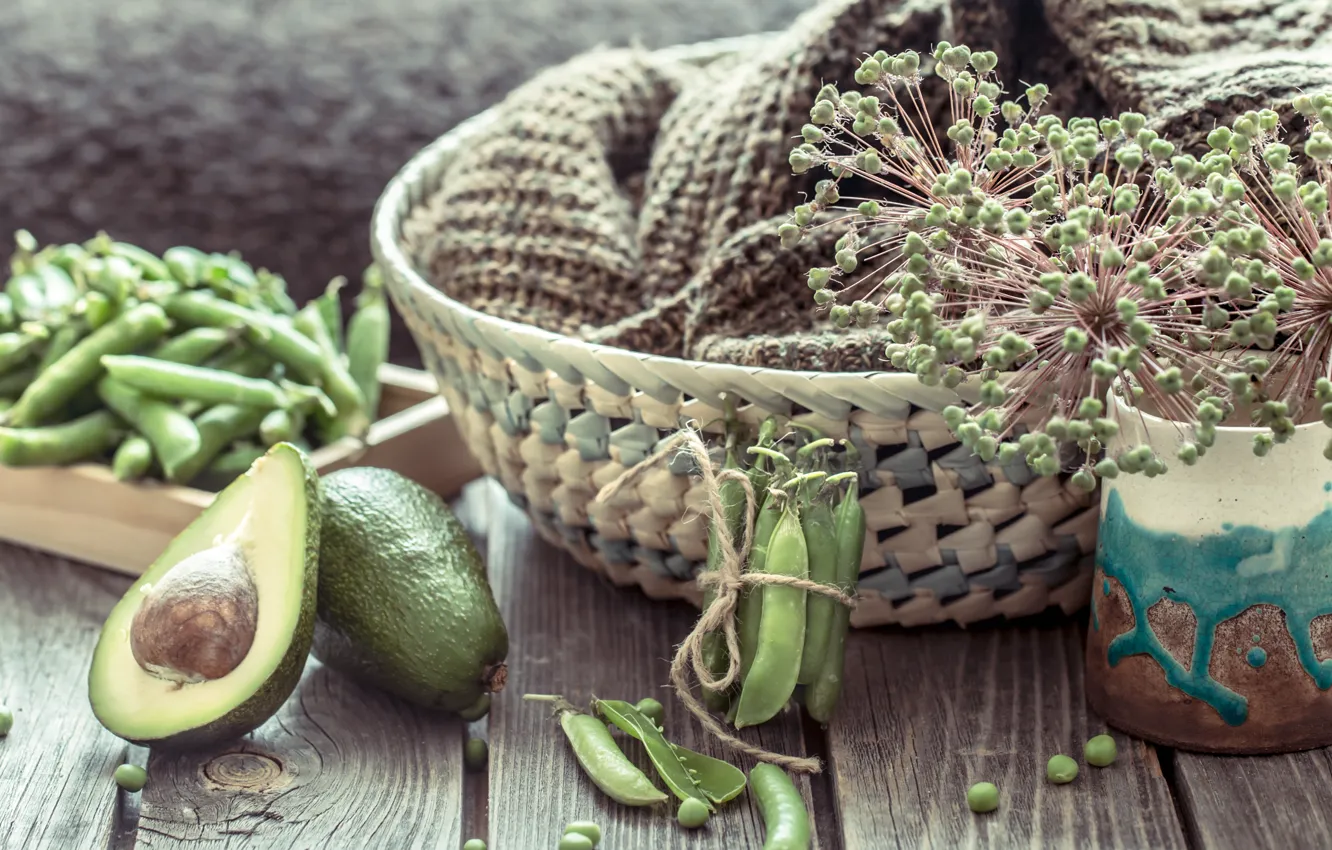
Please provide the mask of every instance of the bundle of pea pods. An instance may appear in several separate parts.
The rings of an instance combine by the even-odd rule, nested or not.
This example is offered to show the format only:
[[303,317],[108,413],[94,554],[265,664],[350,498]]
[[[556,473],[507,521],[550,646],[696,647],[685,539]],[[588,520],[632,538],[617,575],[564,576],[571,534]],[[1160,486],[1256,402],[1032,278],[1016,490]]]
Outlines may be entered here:
[[[867,519],[858,497],[859,457],[853,445],[845,441],[837,452],[837,442],[799,425],[783,439],[775,442],[779,424],[773,418],[763,421],[751,445],[742,443],[746,435],[736,425],[728,428],[724,468],[742,468],[742,458],[753,458],[745,473],[759,502],[746,570],[804,579],[854,595],[863,553]],[[830,722],[841,694],[849,608],[837,600],[786,584],[750,585],[739,600],[738,619],[740,685],[730,691],[704,691],[706,705],[739,728],[766,723],[797,697],[810,716],[825,726]],[[743,540],[746,496],[741,482],[726,478],[720,486],[724,516],[713,519],[707,569],[717,569],[722,556],[716,522],[728,523],[733,540]],[[723,635],[713,632],[704,640],[704,658],[714,679],[724,675],[730,663]],[[712,594],[707,594],[703,605],[712,605]]]
[[40,466],[107,460],[119,480],[154,477],[173,483],[202,485],[234,479],[276,442],[291,442],[308,449],[346,437],[363,438],[379,405],[378,371],[389,351],[389,310],[377,270],[369,268],[353,314],[344,327],[338,296],[346,280],[336,278],[319,297],[301,308],[291,300],[282,276],[250,266],[236,254],[208,253],[182,245],[159,255],[101,234],[83,244],[39,245],[31,235],[20,230],[7,284],[0,296],[0,466]]

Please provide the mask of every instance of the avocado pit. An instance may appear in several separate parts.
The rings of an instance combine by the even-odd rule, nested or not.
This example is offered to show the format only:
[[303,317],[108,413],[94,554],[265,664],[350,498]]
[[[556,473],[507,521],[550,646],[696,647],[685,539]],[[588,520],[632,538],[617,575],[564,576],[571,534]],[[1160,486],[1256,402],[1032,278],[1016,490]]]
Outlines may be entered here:
[[258,592],[243,549],[233,544],[223,544],[193,554],[170,569],[145,596],[133,618],[130,630],[131,650],[136,661],[147,672],[159,678],[186,684],[222,678],[235,670],[247,656],[254,641],[258,619]]

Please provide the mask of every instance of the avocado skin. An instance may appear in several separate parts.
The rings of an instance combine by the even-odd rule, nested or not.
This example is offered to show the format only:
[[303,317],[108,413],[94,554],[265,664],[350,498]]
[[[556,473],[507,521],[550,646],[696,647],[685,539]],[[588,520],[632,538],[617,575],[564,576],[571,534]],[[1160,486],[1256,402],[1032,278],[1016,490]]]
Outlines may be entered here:
[[281,450],[293,452],[300,458],[305,474],[305,495],[307,510],[304,575],[301,614],[287,651],[279,665],[269,679],[253,696],[224,716],[208,724],[163,738],[142,740],[129,739],[132,744],[164,750],[179,750],[201,748],[242,737],[260,726],[277,712],[293,692],[301,679],[312,642],[318,597],[317,574],[320,547],[322,499],[321,481],[308,456],[292,445],[283,443],[274,447],[269,453]]
[[325,477],[318,614],[312,654],[322,663],[352,678],[428,708],[457,712],[473,706],[491,687],[508,651],[508,637],[480,556],[464,528],[440,497],[391,470],[360,467],[337,471]]

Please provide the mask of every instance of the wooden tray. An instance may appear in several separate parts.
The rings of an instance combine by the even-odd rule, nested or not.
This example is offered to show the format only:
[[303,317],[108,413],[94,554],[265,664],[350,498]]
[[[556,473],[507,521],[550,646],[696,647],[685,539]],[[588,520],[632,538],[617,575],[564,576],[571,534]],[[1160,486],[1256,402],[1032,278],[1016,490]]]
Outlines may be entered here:
[[[14,469],[0,467],[0,538],[130,575],[140,575],[165,548],[215,497],[212,492],[155,482],[127,483],[116,481],[107,466],[88,464],[75,466]],[[371,427],[364,444],[350,438],[318,449],[310,457],[322,474],[352,466],[376,466],[394,469],[443,496],[453,496],[467,483],[483,473],[459,434],[445,401],[438,395],[434,378],[427,373],[385,364],[379,375],[383,386],[379,418]]]

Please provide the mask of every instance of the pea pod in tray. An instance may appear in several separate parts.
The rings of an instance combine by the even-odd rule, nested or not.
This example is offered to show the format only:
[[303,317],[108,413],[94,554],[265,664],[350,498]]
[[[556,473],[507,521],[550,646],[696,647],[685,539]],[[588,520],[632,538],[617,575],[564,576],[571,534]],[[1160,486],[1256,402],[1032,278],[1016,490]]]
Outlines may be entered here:
[[229,404],[274,409],[287,407],[291,401],[279,386],[270,381],[242,376],[227,372],[140,356],[121,355],[102,357],[102,363],[111,377],[145,394],[173,400],[192,400],[212,405]]
[[151,468],[153,457],[151,446],[146,439],[140,436],[132,436],[122,442],[115,452],[112,462],[112,471],[115,478],[120,481],[136,480],[145,476]]
[[345,346],[349,373],[362,392],[366,410],[372,418],[378,414],[381,390],[378,372],[381,365],[387,360],[390,346],[391,320],[386,297],[383,290],[382,275],[376,266],[371,266],[365,274],[365,288],[357,297],[356,308],[347,325]]
[[323,354],[324,370],[322,376],[322,387],[337,408],[337,414],[331,421],[322,423],[321,428],[325,442],[331,442],[346,435],[363,436],[370,423],[366,410],[364,397],[343,363],[341,354],[333,343],[317,305],[312,302],[297,313],[293,321],[296,328],[315,343]]
[[7,332],[17,327],[18,319],[14,309],[13,303],[9,295],[0,291],[0,332]]
[[32,426],[41,424],[57,413],[83,389],[92,385],[104,374],[100,359],[106,355],[131,353],[151,345],[166,333],[169,323],[161,308],[152,304],[139,304],[123,313],[114,320],[83,339],[66,354],[36,377],[6,416],[8,423],[17,426]]
[[223,451],[234,442],[248,438],[257,433],[265,414],[262,409],[243,407],[232,405],[218,405],[203,411],[193,421],[200,437],[200,445],[196,453],[177,466],[174,483],[190,483],[206,470]]
[[[724,761],[667,742],[675,757],[686,770],[698,788],[709,801],[719,805],[730,801],[743,792],[746,782],[744,772]],[[625,701],[599,700],[596,709],[626,734],[643,742],[643,730],[647,729],[653,721]],[[635,714],[642,718],[638,723],[633,722]],[[609,702],[610,710],[604,710]]]
[[170,403],[150,397],[115,379],[105,377],[98,385],[98,393],[105,405],[130,424],[148,440],[168,480],[175,482],[180,481],[180,470],[201,449],[201,437],[194,422]]
[[36,466],[56,466],[77,463],[101,456],[119,441],[123,432],[121,422],[110,412],[98,411],[60,425],[30,428],[0,427],[0,465],[13,467]]
[[[215,328],[195,328],[170,338],[151,351],[150,356],[158,360],[191,365],[200,365],[222,352],[226,347],[235,341],[236,335],[228,331]],[[264,358],[265,368],[268,359]]]
[[44,326],[34,323],[26,323],[18,331],[0,334],[0,375],[25,364],[32,359],[45,341],[49,338],[49,334]]
[[677,756],[672,745],[665,739],[660,728],[652,721],[627,702],[616,700],[598,700],[594,702],[594,710],[631,736],[642,741],[655,768],[669,789],[681,800],[698,799],[707,803],[710,811],[712,807],[690,773]]
[[630,761],[618,747],[605,724],[595,717],[579,712],[559,697],[540,695],[525,695],[526,700],[555,703],[561,726],[579,763],[590,780],[612,799],[629,806],[647,806],[662,803],[668,799],[637,766]]

